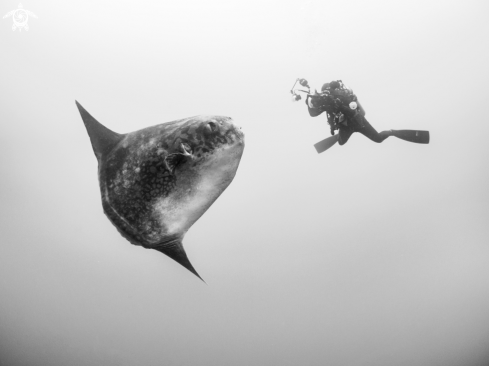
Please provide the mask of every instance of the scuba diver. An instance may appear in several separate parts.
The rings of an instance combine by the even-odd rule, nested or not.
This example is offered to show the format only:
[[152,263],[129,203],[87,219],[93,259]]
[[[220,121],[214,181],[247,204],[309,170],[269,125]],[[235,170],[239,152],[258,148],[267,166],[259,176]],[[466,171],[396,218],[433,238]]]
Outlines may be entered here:
[[[295,84],[291,91],[296,101],[302,99],[296,91],[307,92],[306,104],[311,117],[316,117],[326,111],[327,118],[332,136],[320,142],[315,145],[319,154],[332,146],[338,141],[340,145],[344,145],[349,139],[353,133],[358,132],[375,142],[380,143],[390,136],[394,136],[401,139],[412,142],[425,144],[429,143],[429,131],[403,130],[391,130],[383,131],[379,133],[374,128],[365,118],[365,111],[361,105],[353,91],[345,86],[341,80],[332,81],[323,85],[320,93],[316,92],[312,95],[306,79],[297,79],[302,86],[309,90],[294,90]],[[336,130],[340,131],[335,135]]]

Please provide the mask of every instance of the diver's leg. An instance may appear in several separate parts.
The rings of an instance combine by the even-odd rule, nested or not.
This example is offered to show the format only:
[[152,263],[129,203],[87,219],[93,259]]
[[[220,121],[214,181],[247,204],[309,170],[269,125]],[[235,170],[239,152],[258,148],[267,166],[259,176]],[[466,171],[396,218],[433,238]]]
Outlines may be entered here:
[[354,131],[350,128],[344,128],[340,127],[338,135],[339,136],[338,141],[339,145],[344,145],[349,139]]
[[377,132],[369,122],[364,118],[363,122],[364,126],[365,127],[356,127],[355,131],[360,133],[367,137],[373,141],[379,143],[383,142],[385,139],[393,135],[393,131],[391,130],[379,132]]

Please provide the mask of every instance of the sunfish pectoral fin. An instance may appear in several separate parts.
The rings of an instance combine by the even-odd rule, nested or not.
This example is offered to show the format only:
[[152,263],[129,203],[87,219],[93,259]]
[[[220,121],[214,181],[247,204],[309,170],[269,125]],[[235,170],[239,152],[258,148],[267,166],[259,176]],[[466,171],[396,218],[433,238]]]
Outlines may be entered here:
[[205,282],[200,276],[194,268],[190,262],[184,249],[182,243],[181,238],[170,241],[163,243],[157,246],[152,246],[151,248],[159,251],[168,256],[180,264],[194,274],[199,278],[205,283]]
[[173,153],[166,156],[164,160],[164,163],[168,171],[172,174],[173,174],[177,166],[183,162],[189,159],[192,159],[193,156],[190,147],[187,145],[182,143],[181,142],[180,147],[181,152]]
[[93,117],[76,101],[75,101],[89,135],[94,152],[99,162],[106,154],[107,154],[123,139],[125,135],[114,132],[104,126],[100,123]]
[[174,154],[170,154],[164,159],[164,163],[166,167],[171,174],[173,174],[176,168],[181,162],[185,160],[185,156],[183,154],[177,153],[172,153]]

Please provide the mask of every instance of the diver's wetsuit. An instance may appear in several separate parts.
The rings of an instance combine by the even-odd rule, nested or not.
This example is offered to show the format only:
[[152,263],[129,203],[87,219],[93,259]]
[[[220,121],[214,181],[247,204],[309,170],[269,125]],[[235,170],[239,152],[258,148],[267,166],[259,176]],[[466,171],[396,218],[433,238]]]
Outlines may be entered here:
[[[306,102],[311,117],[315,117],[327,111],[328,123],[333,124],[333,114],[341,112],[345,115],[345,119],[341,122],[337,124],[339,130],[338,143],[343,146],[354,132],[359,132],[373,141],[379,143],[383,142],[385,139],[394,134],[392,130],[377,132],[374,128],[365,118],[363,108],[359,108],[362,112],[357,111],[356,113],[348,107],[342,105],[340,108],[326,99],[323,99],[318,95],[321,101],[317,107],[311,107],[307,99]],[[347,94],[348,92],[341,89],[336,89],[331,93],[336,96],[341,96],[341,94]],[[332,129],[332,134],[334,133]]]
[[362,116],[363,120],[363,127],[355,120],[348,120],[348,124],[352,123],[352,126],[344,126],[341,122],[339,125],[339,136],[338,143],[341,145],[345,144],[354,132],[359,132],[373,141],[379,143],[383,142],[387,138],[392,135],[392,131],[387,131],[377,132],[371,124]]

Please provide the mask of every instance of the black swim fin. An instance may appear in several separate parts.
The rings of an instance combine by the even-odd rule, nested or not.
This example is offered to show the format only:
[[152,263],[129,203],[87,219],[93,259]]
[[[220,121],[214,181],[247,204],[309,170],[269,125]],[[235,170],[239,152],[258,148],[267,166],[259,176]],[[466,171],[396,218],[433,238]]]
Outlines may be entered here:
[[392,136],[394,136],[400,139],[414,143],[427,144],[429,143],[430,139],[429,131],[407,130],[392,130]]
[[339,135],[333,135],[315,144],[314,146],[318,154],[323,152],[330,148],[331,147],[338,141],[339,137]]

